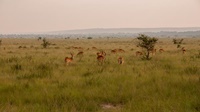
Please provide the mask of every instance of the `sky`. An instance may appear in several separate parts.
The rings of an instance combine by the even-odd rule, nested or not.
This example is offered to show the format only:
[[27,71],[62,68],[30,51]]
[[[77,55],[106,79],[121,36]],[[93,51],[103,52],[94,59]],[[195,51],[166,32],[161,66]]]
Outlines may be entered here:
[[20,33],[43,32],[53,31],[68,30],[79,29],[102,28],[144,28],[167,27],[200,27],[200,0],[0,0],[0,34]]

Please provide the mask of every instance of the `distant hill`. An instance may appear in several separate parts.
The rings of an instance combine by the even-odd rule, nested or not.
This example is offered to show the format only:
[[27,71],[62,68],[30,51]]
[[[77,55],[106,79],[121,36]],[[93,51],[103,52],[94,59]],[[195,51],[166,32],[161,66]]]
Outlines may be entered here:
[[39,33],[25,34],[7,34],[9,35],[4,34],[0,34],[0,38],[4,37],[17,38],[37,38],[41,36],[41,37],[52,38],[85,38],[89,37],[100,38],[107,38],[109,37],[114,38],[129,37],[133,38],[138,36],[138,34],[146,34],[150,36],[159,37],[170,37],[174,38],[183,37],[195,37],[200,38],[200,27],[186,27],[184,28],[100,28],[88,29],[70,30],[56,31]]
[[100,34],[105,33],[103,34],[107,33],[111,34],[112,33],[116,34],[117,33],[138,33],[153,32],[179,32],[194,31],[200,31],[200,27],[187,27],[183,28],[100,28],[86,29],[72,30],[56,31],[51,32],[47,32],[47,34]]

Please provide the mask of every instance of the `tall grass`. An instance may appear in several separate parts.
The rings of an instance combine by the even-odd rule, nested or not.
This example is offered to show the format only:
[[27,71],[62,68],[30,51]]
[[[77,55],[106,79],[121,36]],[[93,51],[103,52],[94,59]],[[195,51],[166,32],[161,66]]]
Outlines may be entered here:
[[[48,111],[90,112],[96,111],[101,112],[111,111],[116,112],[149,112],[153,111],[160,112],[196,112],[200,111],[200,62],[199,64],[200,58],[196,57],[199,46],[197,47],[192,44],[194,40],[190,40],[191,42],[186,43],[188,49],[184,56],[169,39],[160,39],[163,41],[155,47],[164,47],[166,52],[154,54],[152,60],[147,61],[143,60],[139,57],[136,57],[134,52],[141,49],[132,44],[132,39],[109,39],[109,42],[105,39],[80,40],[66,39],[50,39],[50,43],[56,43],[56,45],[45,49],[42,48],[40,41],[32,39],[21,39],[20,41],[17,39],[4,39],[5,44],[1,46],[6,48],[5,50],[1,49],[0,58],[0,111],[12,111],[16,112],[27,111],[37,111],[41,112]],[[81,60],[75,56],[74,62],[69,65],[64,65],[64,57],[69,56],[72,51],[75,55],[80,50],[70,49],[71,46],[79,46],[84,48],[84,54]],[[91,50],[93,46],[104,50],[107,54],[105,62],[102,66],[98,64],[96,58],[96,52],[99,50]],[[111,54],[110,49],[119,48],[125,49],[126,53]],[[118,65],[117,58],[120,56],[124,57],[125,61],[124,65]],[[28,47],[24,49],[19,49],[18,46],[22,44],[28,46],[34,45],[34,47]],[[190,52],[189,49],[195,49]],[[90,51],[86,49],[90,47]],[[13,44],[17,42],[17,45]]]

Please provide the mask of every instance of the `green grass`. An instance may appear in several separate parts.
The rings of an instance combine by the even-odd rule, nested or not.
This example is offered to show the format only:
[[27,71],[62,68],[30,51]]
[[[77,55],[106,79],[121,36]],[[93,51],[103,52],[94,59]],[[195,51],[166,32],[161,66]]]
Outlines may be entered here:
[[[52,111],[81,112],[157,112],[200,112],[200,58],[197,57],[199,48],[198,43],[197,42],[194,46],[192,38],[186,45],[187,52],[183,55],[169,39],[161,39],[162,43],[155,46],[158,47],[166,48],[166,52],[162,53],[157,53],[151,60],[147,61],[135,56],[135,51],[140,50],[133,43],[132,39],[113,39],[108,40],[104,39],[79,40],[67,39],[50,39],[49,41],[56,44],[56,46],[51,46],[46,49],[42,49],[41,42],[34,39],[2,39],[4,43],[2,45],[0,49],[0,111],[27,112],[27,111],[48,112]],[[84,55],[80,61],[79,57],[75,57],[74,62],[69,65],[64,65],[64,59],[66,56],[70,56],[69,52],[78,53],[78,50],[74,49],[69,49],[72,46],[80,46],[84,48]],[[98,65],[96,58],[96,52],[99,50],[92,50],[93,45],[100,49],[107,51],[106,62],[102,65]],[[125,49],[126,53],[111,54],[110,49],[119,48]],[[125,61],[124,65],[118,65],[117,60],[119,56],[123,56]],[[21,49],[18,48],[19,45],[27,46],[27,48]],[[4,46],[6,49],[2,50]],[[16,45],[13,43],[19,43]],[[90,50],[85,49],[90,48]],[[190,51],[189,49],[194,49]]]

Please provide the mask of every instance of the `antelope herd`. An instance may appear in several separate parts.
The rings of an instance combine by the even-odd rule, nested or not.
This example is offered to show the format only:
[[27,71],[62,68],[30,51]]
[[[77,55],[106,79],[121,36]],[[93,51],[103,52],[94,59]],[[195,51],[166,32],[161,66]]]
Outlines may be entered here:
[[[102,50],[96,53],[97,57],[98,58],[96,58],[99,65],[101,65],[105,62],[106,56],[106,52]],[[71,53],[71,57],[65,57],[65,62],[68,66],[73,60],[74,56],[71,52],[70,55]],[[111,54],[124,53],[125,53],[125,50],[121,49],[113,49],[112,51],[111,49]],[[118,64],[123,65],[124,63],[124,58],[121,56],[117,58],[117,60]],[[143,56],[145,53],[142,51],[136,51],[135,54],[136,57],[141,56]],[[154,49],[150,50],[150,53],[152,53],[152,55],[155,55],[157,50],[158,49]],[[79,51],[76,56],[83,56],[84,52],[83,51]],[[81,47],[70,47],[74,49],[83,50],[83,48]],[[185,55],[186,50],[183,46],[181,49],[183,55],[184,53]],[[160,52],[158,53],[162,53],[166,51],[162,48],[161,47],[158,51]],[[99,50],[95,47],[90,48],[93,50]],[[89,48],[86,49],[89,50]]]

